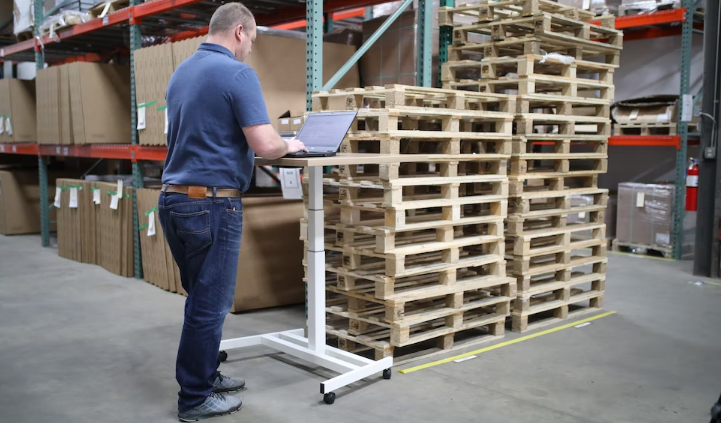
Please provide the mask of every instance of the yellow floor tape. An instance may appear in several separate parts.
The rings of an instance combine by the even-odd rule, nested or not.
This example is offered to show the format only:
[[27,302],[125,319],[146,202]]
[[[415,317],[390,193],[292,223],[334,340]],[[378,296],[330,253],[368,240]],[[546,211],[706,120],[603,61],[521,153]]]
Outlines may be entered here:
[[607,251],[608,254],[624,255],[627,256],[638,258],[654,259],[655,260],[669,261],[671,262],[676,261],[675,259],[660,257],[652,256],[641,254],[628,253],[615,251]]
[[405,369],[398,369],[399,373],[405,374],[432,367],[470,356],[479,354],[524,341],[572,327],[587,322],[599,319],[617,313],[614,311],[610,311],[604,313],[570,323],[526,336],[487,347],[466,353],[444,359],[409,368]]

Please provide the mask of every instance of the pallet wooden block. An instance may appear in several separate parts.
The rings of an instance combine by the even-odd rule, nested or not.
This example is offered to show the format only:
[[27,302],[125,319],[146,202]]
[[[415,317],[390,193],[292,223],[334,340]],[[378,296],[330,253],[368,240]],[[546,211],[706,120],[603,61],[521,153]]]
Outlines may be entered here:
[[[654,124],[646,123],[627,123],[623,124],[614,124],[614,135],[641,135],[645,136],[652,135],[664,135],[675,136],[677,133],[677,123],[668,123],[664,124],[658,123]],[[690,131],[692,131],[691,124],[689,124]]]

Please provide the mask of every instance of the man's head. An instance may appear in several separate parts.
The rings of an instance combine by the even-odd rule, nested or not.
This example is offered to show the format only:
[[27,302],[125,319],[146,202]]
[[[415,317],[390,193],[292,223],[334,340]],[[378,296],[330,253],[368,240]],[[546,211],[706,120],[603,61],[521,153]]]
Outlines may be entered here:
[[214,12],[209,25],[208,42],[225,46],[232,51],[238,61],[243,62],[251,52],[253,43],[256,37],[256,26],[253,14],[241,3],[234,2],[228,3],[220,7]]

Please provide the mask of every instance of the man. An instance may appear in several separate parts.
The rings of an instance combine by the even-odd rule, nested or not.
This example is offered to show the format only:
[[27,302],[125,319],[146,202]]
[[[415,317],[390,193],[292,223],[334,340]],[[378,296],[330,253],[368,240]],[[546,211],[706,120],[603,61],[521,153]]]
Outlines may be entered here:
[[265,158],[275,159],[292,152],[307,151],[302,142],[295,140],[284,142],[270,124],[259,81],[253,69],[243,63],[250,53],[256,37],[256,25],[252,13],[240,3],[228,3],[218,8],[211,18],[208,37],[195,54],[181,64],[172,76],[167,88],[168,132],[168,152],[162,179],[163,187],[159,200],[159,217],[173,256],[180,269],[182,285],[188,294],[185,305],[185,316],[176,365],[176,377],[179,384],[178,416],[181,421],[195,421],[238,411],[243,403],[239,397],[220,394],[240,390],[246,384],[243,380],[223,376],[218,371],[218,356],[223,322],[233,303],[243,220],[241,194],[248,189],[254,165],[254,152]]

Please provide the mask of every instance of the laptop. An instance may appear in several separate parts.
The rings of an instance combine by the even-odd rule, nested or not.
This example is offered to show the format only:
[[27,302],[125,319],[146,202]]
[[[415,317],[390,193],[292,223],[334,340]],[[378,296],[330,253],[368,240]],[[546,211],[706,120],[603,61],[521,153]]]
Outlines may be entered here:
[[295,138],[303,142],[307,148],[308,152],[303,151],[289,154],[283,157],[292,158],[319,157],[326,157],[335,156],[341,144],[357,115],[357,111],[340,111],[338,112],[317,112],[309,114],[299,132]]

